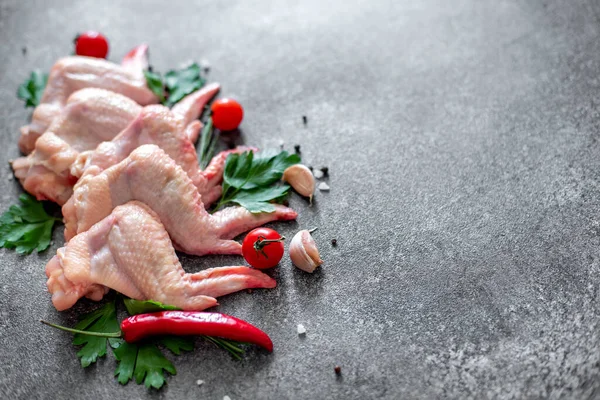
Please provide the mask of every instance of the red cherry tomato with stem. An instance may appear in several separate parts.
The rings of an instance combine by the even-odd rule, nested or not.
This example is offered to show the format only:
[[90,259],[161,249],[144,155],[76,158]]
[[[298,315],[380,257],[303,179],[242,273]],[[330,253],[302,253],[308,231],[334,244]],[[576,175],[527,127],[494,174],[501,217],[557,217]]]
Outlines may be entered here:
[[218,129],[225,131],[229,131],[237,129],[243,118],[243,109],[240,103],[235,100],[228,98],[219,99],[214,102],[211,107],[213,124]]
[[284,249],[283,240],[286,238],[281,236],[275,230],[268,228],[256,228],[247,234],[242,243],[242,252],[243,256],[248,263],[255,268],[260,269],[264,269],[271,268],[277,265],[282,258],[284,253]]
[[75,51],[76,55],[100,58],[106,58],[109,49],[108,42],[105,36],[100,33],[93,31],[87,31],[77,36],[75,40]]

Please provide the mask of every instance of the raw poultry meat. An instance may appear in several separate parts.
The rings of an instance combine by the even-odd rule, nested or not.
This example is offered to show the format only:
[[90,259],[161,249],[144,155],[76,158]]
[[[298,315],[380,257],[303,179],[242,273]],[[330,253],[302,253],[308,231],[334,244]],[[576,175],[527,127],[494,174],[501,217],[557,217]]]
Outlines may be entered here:
[[32,194],[39,200],[50,200],[62,206],[72,194],[72,187],[76,179],[70,173],[70,169],[81,151],[93,149],[100,143],[111,139],[124,129],[141,111],[142,107],[128,97],[103,89],[87,88],[75,92],[70,96],[65,106],[49,127],[37,140],[33,152],[12,162],[14,172],[26,191]]
[[136,148],[144,144],[156,144],[166,152],[187,171],[192,171],[192,163],[197,171],[197,158],[193,144],[197,139],[202,123],[197,119],[206,105],[218,92],[221,86],[217,83],[213,83],[187,96],[171,110],[165,106],[157,105],[152,105],[142,108],[140,114],[120,134],[89,151],[83,152],[71,169],[71,174],[80,178],[89,167],[98,167],[97,172],[101,171],[123,160]]
[[169,155],[182,165],[186,165],[186,170],[197,175],[196,181],[200,189],[206,187],[206,194],[218,197],[219,187],[211,186],[198,170],[195,148],[187,136],[197,139],[201,125],[200,121],[191,121],[197,118],[206,104],[219,90],[219,84],[213,84],[188,96],[172,111],[163,106],[153,105],[143,108],[132,100],[122,95],[101,89],[89,88],[80,90],[72,94],[60,116],[56,118],[46,132],[36,141],[35,150],[26,157],[21,157],[13,162],[13,169],[26,191],[40,199],[51,200],[62,206],[72,194],[72,187],[84,168],[95,164],[102,170],[122,160],[136,147],[143,143],[155,143],[167,151]]
[[65,224],[65,237],[67,241],[77,234],[88,230],[96,223],[109,215],[116,206],[135,200],[143,202],[156,212],[170,235],[175,248],[194,255],[214,254],[241,254],[241,245],[232,238],[248,230],[274,220],[291,220],[296,218],[297,213],[288,207],[276,205],[276,210],[271,213],[252,214],[243,207],[228,207],[211,215],[206,211],[198,190],[184,170],[171,159],[165,152],[155,145],[143,145],[135,150],[123,161],[94,176],[85,176],[80,179],[72,197],[62,208]]
[[[144,144],[155,144],[165,151],[177,164],[181,166],[198,188],[206,207],[219,198],[221,191],[219,184],[226,156],[229,152],[222,153],[215,157],[210,166],[204,172],[199,169],[196,151],[194,147],[193,140],[197,139],[201,123],[197,119],[207,103],[214,97],[220,88],[218,84],[214,83],[187,96],[171,110],[161,105],[153,105],[144,107],[138,117],[122,132],[109,142],[101,143],[96,149],[81,153],[71,169],[71,174],[76,177],[80,177],[85,174],[91,174],[95,175],[125,159],[133,150]],[[232,151],[241,152],[248,148],[242,147]]]
[[240,266],[213,268],[193,274],[185,273],[176,255],[168,235],[157,214],[144,204],[134,201],[115,208],[112,213],[85,232],[76,236],[52,258],[46,267],[47,283],[55,308],[60,311],[71,307],[83,295],[97,301],[111,288],[129,297],[140,300],[152,299],[188,310],[202,310],[217,304],[215,297],[224,295],[247,288],[272,288],[276,286],[276,281],[258,270]]
[[38,138],[50,125],[55,117],[59,115],[70,95],[80,89],[92,87],[101,88],[125,95],[141,105],[146,105],[158,102],[158,98],[147,88],[143,71],[148,65],[147,57],[148,45],[140,45],[126,55],[121,66],[102,59],[78,56],[65,57],[57,61],[50,71],[49,78],[40,103],[34,111],[31,124],[21,127],[21,136],[19,140],[19,148],[25,154],[30,153],[34,148],[35,143]]

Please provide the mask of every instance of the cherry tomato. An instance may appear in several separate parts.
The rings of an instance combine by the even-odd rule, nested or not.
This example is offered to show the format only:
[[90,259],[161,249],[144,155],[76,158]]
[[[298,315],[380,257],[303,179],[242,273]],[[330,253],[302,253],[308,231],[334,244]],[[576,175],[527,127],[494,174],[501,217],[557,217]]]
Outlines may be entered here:
[[282,258],[284,253],[284,246],[282,242],[285,238],[281,236],[275,230],[268,228],[256,228],[247,234],[242,243],[242,254],[246,261],[252,266],[258,269],[264,269],[271,268],[277,265]]
[[77,36],[75,40],[75,53],[80,56],[84,56],[100,58],[106,58],[109,49],[108,42],[105,36],[100,33],[92,31],[88,31]]
[[239,102],[235,100],[227,98],[217,100],[211,105],[213,123],[215,127],[223,131],[229,131],[237,129],[243,118],[243,109]]

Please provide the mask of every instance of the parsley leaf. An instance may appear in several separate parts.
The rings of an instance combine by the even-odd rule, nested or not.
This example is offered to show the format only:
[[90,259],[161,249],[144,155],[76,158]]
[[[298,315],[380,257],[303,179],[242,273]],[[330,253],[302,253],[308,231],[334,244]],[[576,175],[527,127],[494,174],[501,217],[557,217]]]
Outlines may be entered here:
[[33,197],[27,194],[22,194],[19,198],[21,205],[12,205],[0,218],[0,247],[11,248],[15,248],[18,254],[28,253],[28,254],[35,250],[40,252],[48,248],[50,244],[52,231],[55,222],[61,220],[47,214],[43,207],[42,203],[38,201]]
[[165,96],[164,85],[161,77],[159,74],[145,70],[144,73],[146,80],[148,88],[157,96],[162,104],[166,103],[165,102]]
[[175,306],[165,305],[159,302],[153,300],[149,300],[143,301],[127,298],[123,300],[128,313],[132,315],[168,310],[181,310]]
[[[119,326],[116,316],[116,303],[112,301],[92,312],[84,315],[75,327],[77,329],[92,332],[112,333],[119,331]],[[107,349],[107,338],[92,336],[78,333],[74,335],[73,342],[74,345],[84,345],[76,354],[80,359],[82,367],[87,367],[97,361],[98,357],[105,357]],[[110,338],[111,345],[116,345],[121,339]]]
[[290,185],[281,185],[278,186],[248,190],[242,190],[236,193],[229,201],[237,204],[245,208],[252,213],[269,213],[275,211],[275,206],[270,202],[273,201],[277,202],[285,198],[290,189]]
[[251,150],[240,154],[230,154],[226,161],[224,172],[224,179],[222,196],[215,210],[228,203],[235,203],[246,208],[253,213],[272,212],[276,209],[271,202],[283,200],[289,191],[289,185],[272,186],[282,178],[284,170],[290,166],[300,162],[300,157],[295,154],[290,154],[285,151],[278,152],[268,151],[260,152],[255,155]]
[[165,381],[163,370],[176,375],[176,370],[172,363],[167,359],[164,356],[155,344],[149,343],[142,343],[138,345],[138,353],[134,373],[137,385],[143,382],[147,388],[153,387],[157,389],[161,388]]
[[[119,383],[124,384],[135,377],[137,384],[145,383],[145,387],[159,389],[166,383],[164,372],[176,375],[176,368],[163,354],[156,344],[162,344],[176,355],[180,355],[182,351],[191,351],[194,347],[194,341],[190,338],[171,336],[167,336],[141,343],[127,343],[120,339],[113,351],[118,362],[115,374]],[[143,301],[131,299],[123,299],[129,315],[133,315],[164,310],[178,310],[179,308],[151,300]]]
[[182,351],[189,351],[193,350],[194,346],[193,340],[189,337],[166,336],[158,340],[159,342],[169,349],[172,352],[176,355],[180,355]]
[[[180,70],[171,70],[166,73],[163,78],[160,74],[148,71],[144,72],[147,85],[152,92],[158,96],[162,104],[171,107],[189,94],[201,88],[205,84],[206,80],[200,74],[200,67],[196,62]],[[165,91],[169,94],[165,98]]]
[[[176,374],[176,370],[174,366],[163,354],[154,342],[128,343],[121,339],[120,342],[113,350],[115,357],[118,361],[118,365],[115,371],[115,375],[119,383],[125,384],[135,377],[136,383],[139,384],[144,383],[147,388],[153,387],[158,390],[166,383],[164,373],[165,371],[171,374]],[[191,346],[187,346],[175,347],[178,349],[191,350],[193,347],[193,342]]]
[[169,92],[169,97],[166,105],[170,107],[178,102],[187,95],[201,88],[205,83],[205,79],[200,74],[200,67],[196,62],[183,69],[168,71],[165,75],[165,84]]
[[17,93],[18,98],[25,101],[25,107],[36,107],[40,103],[42,95],[47,83],[48,78],[48,74],[41,73],[40,71],[33,71],[28,79],[23,82],[18,88]]
[[132,379],[134,373],[136,360],[138,355],[137,344],[130,344],[121,339],[113,347],[113,353],[118,363],[114,374],[120,384],[124,385]]
[[284,170],[290,166],[300,162],[300,157],[296,154],[288,154],[287,150],[276,153],[270,151],[260,152],[255,155],[252,151],[248,151],[241,154],[230,154],[226,161],[224,176],[224,181],[228,186],[239,189],[247,189],[265,188],[281,179]]

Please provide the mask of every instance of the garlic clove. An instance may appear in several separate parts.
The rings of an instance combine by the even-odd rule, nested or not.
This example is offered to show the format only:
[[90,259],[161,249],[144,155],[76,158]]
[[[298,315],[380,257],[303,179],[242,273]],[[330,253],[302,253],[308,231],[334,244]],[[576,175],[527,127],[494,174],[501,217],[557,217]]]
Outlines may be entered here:
[[317,267],[323,263],[321,259],[315,242],[308,230],[301,230],[291,240],[289,248],[289,255],[294,265],[305,272],[312,273]]
[[296,192],[303,196],[308,197],[312,201],[313,194],[315,189],[315,180],[311,171],[304,165],[300,164],[296,164],[289,167],[284,171],[282,179],[293,187]]

